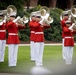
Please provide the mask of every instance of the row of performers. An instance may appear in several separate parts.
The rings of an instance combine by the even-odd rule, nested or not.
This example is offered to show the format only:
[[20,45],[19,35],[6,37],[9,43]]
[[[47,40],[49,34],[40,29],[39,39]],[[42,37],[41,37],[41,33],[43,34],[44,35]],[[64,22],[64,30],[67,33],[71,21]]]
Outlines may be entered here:
[[[0,58],[0,62],[4,62],[4,54],[6,42],[6,29],[8,32],[8,37],[7,41],[8,47],[8,56],[9,56],[8,60],[9,66],[16,66],[17,62],[18,45],[20,43],[18,35],[18,30],[21,29],[27,28],[23,25],[21,25],[18,23],[16,22],[20,19],[19,15],[15,20],[15,16],[17,15],[11,14],[10,17],[10,21],[6,23],[6,17],[3,16],[5,15],[0,15],[0,17],[4,17],[4,19],[1,23],[0,21],[0,56],[1,54]],[[43,34],[44,29],[50,28],[50,24],[48,22],[47,24],[44,22],[40,13],[32,12],[31,14],[30,23],[29,21],[30,33],[30,45],[31,43],[30,47],[31,59],[33,61],[35,61],[35,65],[38,66],[44,65],[43,64],[43,60],[41,59],[43,59],[44,43],[44,32]],[[72,20],[68,20],[69,16],[69,14],[65,12],[63,15],[63,18],[61,22],[62,30],[62,36],[63,42],[62,40],[63,44],[62,51],[63,59],[64,59],[66,64],[71,64],[72,62],[73,51],[74,45],[74,34],[76,34],[76,31],[74,29],[73,30],[71,26],[75,24],[70,21]]]
[[[3,15],[3,13],[2,14],[1,12],[0,17],[4,19],[0,22],[0,62],[4,62],[5,51],[6,39],[6,29],[8,33],[7,43],[8,45],[8,66],[16,66],[17,64],[17,60],[18,48],[18,44],[20,44],[20,42],[18,34],[19,29],[23,29],[27,27],[24,25],[22,25],[17,22],[20,18],[19,15],[16,19],[15,17],[17,16],[13,13],[10,14],[10,18],[8,22],[6,22],[6,16]],[[31,43],[30,50],[31,55],[30,53],[31,59],[31,61],[35,61],[36,66],[40,66],[43,65],[42,60],[43,56],[44,44],[44,32],[43,34],[44,29],[50,28],[50,24],[48,24],[44,23],[40,13],[32,12],[30,16],[30,20],[28,24],[29,24],[30,30],[30,45]]]

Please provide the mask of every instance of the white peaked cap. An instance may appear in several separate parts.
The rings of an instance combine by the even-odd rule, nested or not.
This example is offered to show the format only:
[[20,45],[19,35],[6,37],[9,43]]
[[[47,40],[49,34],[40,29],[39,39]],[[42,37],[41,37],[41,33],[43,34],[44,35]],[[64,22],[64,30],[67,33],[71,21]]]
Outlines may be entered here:
[[41,14],[39,13],[37,13],[36,16],[41,16]]
[[32,12],[31,15],[31,16],[36,15],[36,12]]
[[69,14],[68,11],[65,11],[61,14],[65,15]]
[[16,16],[16,12],[12,12],[11,11],[10,16]]
[[41,14],[40,13],[36,13],[36,16],[41,16]]
[[36,16],[41,16],[41,15],[40,11],[36,11]]

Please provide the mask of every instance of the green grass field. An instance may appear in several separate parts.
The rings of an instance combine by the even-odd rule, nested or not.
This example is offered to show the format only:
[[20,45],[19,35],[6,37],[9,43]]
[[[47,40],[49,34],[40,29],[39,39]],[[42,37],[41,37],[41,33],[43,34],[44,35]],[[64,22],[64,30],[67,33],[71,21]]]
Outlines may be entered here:
[[[5,56],[5,62],[4,63],[0,63],[0,72],[5,73],[27,73],[30,69],[31,67],[35,66],[35,62],[30,61],[30,46],[19,46],[18,54],[18,58],[17,65],[16,67],[9,67],[8,64],[8,47],[6,47]],[[63,60],[62,59],[62,46],[61,45],[57,46],[53,46],[49,45],[51,46],[46,46],[44,47],[43,62],[43,66],[49,69],[54,70],[58,70],[56,69],[61,67],[62,64],[64,68],[66,66]],[[73,65],[76,65],[75,63],[76,63],[75,59],[76,61],[76,46],[74,47],[73,60]]]

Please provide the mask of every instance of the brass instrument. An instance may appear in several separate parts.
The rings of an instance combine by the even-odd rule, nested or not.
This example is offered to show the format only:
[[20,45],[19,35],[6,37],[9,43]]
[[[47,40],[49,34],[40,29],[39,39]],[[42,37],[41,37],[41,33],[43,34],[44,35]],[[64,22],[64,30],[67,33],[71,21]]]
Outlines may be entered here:
[[48,17],[47,21],[49,22],[47,23],[51,23],[55,20],[51,17]]
[[[9,5],[6,10],[1,10],[0,13],[2,12],[2,14],[3,12],[6,17],[6,20],[9,21],[11,15],[12,16],[16,16],[17,14],[17,10],[15,6],[13,5]],[[18,23],[22,25],[23,25],[28,22],[28,17],[27,19],[24,15],[23,18],[18,19],[17,22]],[[0,20],[2,20],[1,18]]]
[[47,12],[48,14],[49,12],[49,8],[45,6],[42,6],[40,9],[42,15],[45,16]]
[[47,24],[49,24],[53,22],[53,18],[51,17],[50,17],[49,13],[47,13],[44,18],[44,21],[43,22]]
[[7,15],[8,17],[12,15],[12,14],[16,16],[17,12],[17,10],[15,6],[13,5],[9,5],[7,8]]
[[50,17],[50,15],[49,8],[45,6],[44,6],[38,11],[36,11],[36,14],[40,14],[41,17],[43,21],[41,21],[47,24],[49,24],[53,22],[53,18]]
[[16,23],[23,25],[24,25],[29,21],[27,17],[26,19],[26,16],[24,16],[16,21],[18,22]]
[[13,5],[9,5],[6,10],[0,10],[0,14],[1,13],[5,14],[3,15],[6,16],[6,21],[9,21],[10,17],[9,19],[10,15],[12,15],[12,14],[16,16],[17,12],[17,10],[15,6]]
[[45,13],[49,13],[49,8],[45,6],[44,6],[42,7],[41,7],[39,11],[36,11],[36,13],[41,14],[42,18],[43,17],[47,14]]
[[43,22],[47,24],[49,24],[53,22],[53,18],[51,17],[50,16],[50,11],[48,7],[44,6],[39,10],[41,10],[42,18],[43,16],[44,20]]
[[73,29],[74,30],[76,30],[76,24],[74,24]]
[[76,5],[73,5],[71,8],[71,15],[74,17],[76,17]]
[[24,18],[22,18],[24,23],[26,23],[30,20],[25,16],[22,17]]
[[69,27],[70,30],[74,29],[75,31],[76,29],[76,5],[73,5],[71,8],[70,14],[71,14],[72,19],[74,23],[73,22],[72,26]]

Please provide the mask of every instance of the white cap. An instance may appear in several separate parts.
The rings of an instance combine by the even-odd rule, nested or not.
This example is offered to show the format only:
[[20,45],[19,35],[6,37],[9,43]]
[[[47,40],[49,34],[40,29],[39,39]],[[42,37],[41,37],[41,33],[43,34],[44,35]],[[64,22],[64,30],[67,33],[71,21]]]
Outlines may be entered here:
[[41,16],[41,14],[39,13],[37,13],[36,16]]
[[36,14],[36,12],[32,12],[31,15],[31,16],[35,16]]
[[10,16],[16,16],[16,12],[12,12],[11,11]]
[[69,15],[68,11],[64,11],[62,14],[64,15],[62,16]]
[[40,11],[36,11],[36,16],[41,16],[41,12]]

